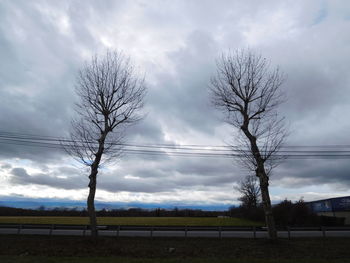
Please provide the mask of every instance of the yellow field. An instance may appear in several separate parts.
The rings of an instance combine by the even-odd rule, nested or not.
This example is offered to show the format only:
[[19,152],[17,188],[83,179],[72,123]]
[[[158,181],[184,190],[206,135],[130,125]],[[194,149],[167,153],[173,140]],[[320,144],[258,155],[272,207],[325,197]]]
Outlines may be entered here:
[[[129,225],[160,226],[232,226],[261,226],[263,223],[256,222],[235,218],[226,218],[204,217],[100,217],[97,219],[99,225]],[[88,217],[36,217],[22,216],[14,217],[4,216],[0,216],[0,223],[36,224],[88,224]]]

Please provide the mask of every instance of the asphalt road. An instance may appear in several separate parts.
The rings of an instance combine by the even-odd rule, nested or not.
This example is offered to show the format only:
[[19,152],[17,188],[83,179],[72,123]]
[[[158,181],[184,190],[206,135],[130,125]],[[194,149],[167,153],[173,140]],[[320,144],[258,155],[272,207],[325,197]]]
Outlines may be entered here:
[[[99,230],[99,236],[112,236],[133,237],[186,237],[186,231],[159,231],[137,230],[120,230],[119,232],[115,230]],[[82,236],[91,234],[89,230],[61,230],[53,229],[55,230],[45,229],[21,229],[18,234],[18,229],[12,228],[0,228],[0,234],[11,234],[34,235],[49,235],[50,233],[53,235],[61,235]],[[224,238],[234,237],[241,238],[254,238],[254,231],[221,231],[221,237]],[[201,237],[220,238],[220,231],[187,231],[187,237]],[[290,237],[323,237],[323,231],[290,231]],[[350,237],[350,230],[344,230],[340,231],[325,231],[325,235],[328,237]],[[267,238],[267,231],[256,231],[256,238]],[[284,238],[288,238],[288,231],[278,231],[278,237]]]

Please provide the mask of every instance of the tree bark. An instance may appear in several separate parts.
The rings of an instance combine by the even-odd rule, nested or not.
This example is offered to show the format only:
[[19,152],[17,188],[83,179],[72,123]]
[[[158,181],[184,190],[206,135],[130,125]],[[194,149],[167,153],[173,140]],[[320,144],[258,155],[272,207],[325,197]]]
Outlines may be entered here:
[[97,168],[92,166],[91,168],[91,172],[89,178],[90,179],[89,186],[89,193],[87,201],[87,203],[89,218],[90,223],[91,235],[94,239],[98,237],[97,224],[94,201],[96,189],[96,177],[98,172]]
[[250,142],[251,147],[251,151],[253,155],[256,162],[257,167],[256,172],[256,176],[259,178],[261,195],[262,199],[265,216],[266,225],[268,229],[269,239],[273,240],[277,239],[277,235],[274,218],[273,216],[271,203],[268,186],[269,186],[269,178],[265,170],[264,161],[260,153],[259,146],[258,148],[256,137],[251,134],[248,128],[249,120],[246,113],[245,115],[245,119],[244,124],[241,128],[245,135],[246,135]]
[[273,240],[277,239],[277,235],[275,223],[272,211],[271,201],[270,198],[268,186],[269,185],[268,181],[269,179],[264,170],[262,171],[257,171],[257,176],[259,177],[261,194],[264,209],[266,225],[268,230],[269,239]]
[[98,168],[104,151],[104,143],[108,132],[104,132],[98,141],[99,143],[99,147],[97,152],[95,155],[95,159],[91,166],[91,172],[89,178],[90,179],[89,186],[89,195],[87,201],[88,210],[89,216],[90,221],[91,235],[94,239],[98,237],[97,222],[94,203],[96,188],[96,180],[98,172]]

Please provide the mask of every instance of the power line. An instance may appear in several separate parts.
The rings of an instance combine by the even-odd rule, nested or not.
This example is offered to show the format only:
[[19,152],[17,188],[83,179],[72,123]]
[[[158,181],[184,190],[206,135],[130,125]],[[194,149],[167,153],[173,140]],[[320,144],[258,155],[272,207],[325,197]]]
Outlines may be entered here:
[[[226,149],[217,149],[216,146],[200,145],[194,145],[197,147],[185,147],[182,145],[142,144],[128,144],[122,143],[115,145],[123,148],[123,153],[130,154],[165,155],[171,156],[194,157],[239,158],[245,156],[245,150],[236,148]],[[63,138],[20,133],[15,133],[0,131],[0,143],[27,146],[40,147],[58,149],[73,147],[84,147],[88,144],[97,145],[97,142],[74,141]],[[350,159],[350,150],[297,150],[281,150],[273,156],[276,158],[304,159],[310,158],[319,159]],[[111,146],[111,144],[107,142],[107,146]],[[73,141],[77,144],[72,145]],[[264,154],[264,150],[260,151]],[[308,148],[309,146],[302,146]]]
[[[238,148],[239,150],[239,146],[221,145],[211,145],[189,144],[183,144],[179,145],[175,144],[148,143],[143,143],[145,144],[140,145],[133,143],[126,144],[121,144],[121,145],[149,147],[171,147],[176,148],[183,147],[206,148],[233,148],[231,149]],[[24,133],[19,133],[3,131],[0,130],[0,137],[4,136],[7,137],[18,137],[39,140],[56,141],[60,141],[73,142],[68,139],[63,137],[59,137],[43,135],[39,135]],[[350,148],[350,144],[331,144],[327,145],[284,145],[280,148]]]

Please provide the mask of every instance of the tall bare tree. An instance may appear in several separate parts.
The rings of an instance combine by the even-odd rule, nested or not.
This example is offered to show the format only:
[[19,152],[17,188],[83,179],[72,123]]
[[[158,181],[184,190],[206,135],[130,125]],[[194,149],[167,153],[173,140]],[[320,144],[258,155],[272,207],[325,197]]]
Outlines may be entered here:
[[65,142],[65,148],[72,156],[81,161],[88,166],[90,171],[89,178],[89,194],[87,200],[87,204],[90,221],[91,230],[91,234],[94,238],[98,235],[94,201],[95,197],[97,176],[101,162],[109,161],[119,156],[122,150],[122,140],[126,127],[142,118],[137,112],[143,107],[143,99],[146,91],[143,78],[138,77],[129,58],[118,52],[107,51],[105,55],[101,57],[96,56],[80,70],[78,77],[76,88],[76,92],[80,99],[76,105],[77,119],[72,121],[72,126],[69,143]]
[[283,82],[283,75],[278,68],[272,68],[267,60],[260,55],[258,55],[249,50],[239,50],[235,52],[230,52],[221,56],[217,63],[217,72],[211,81],[211,94],[214,105],[223,111],[226,115],[226,121],[238,130],[238,136],[240,148],[241,162],[259,178],[262,200],[268,232],[271,239],[276,239],[277,235],[271,205],[269,190],[269,177],[273,168],[278,162],[279,156],[277,154],[286,136],[286,131],[283,119],[278,116],[278,106],[283,100],[283,94],[280,89]]

